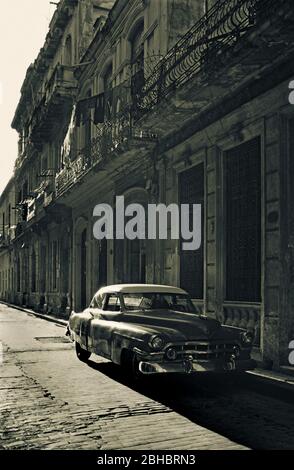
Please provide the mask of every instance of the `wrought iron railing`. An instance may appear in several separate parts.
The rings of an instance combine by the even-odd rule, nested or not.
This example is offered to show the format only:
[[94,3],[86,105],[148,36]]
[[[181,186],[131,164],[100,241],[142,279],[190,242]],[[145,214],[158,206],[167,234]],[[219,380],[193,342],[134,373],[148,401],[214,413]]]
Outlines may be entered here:
[[145,82],[135,104],[136,116],[140,116],[151,109],[174,90],[185,83],[193,76],[200,72],[204,72],[208,77],[217,69],[226,64],[232,50],[242,36],[253,27],[272,10],[280,5],[282,0],[225,0],[218,0],[212,8],[185,34],[156,66]]
[[127,144],[134,140],[145,143],[148,142],[155,142],[157,139],[157,135],[148,131],[132,127],[130,119],[126,114],[117,116],[111,120],[97,126],[98,134],[92,139],[90,144],[77,152],[76,157],[65,164],[64,168],[56,175],[55,183],[56,189],[56,196],[59,197],[86,175],[93,167],[106,160],[109,156],[113,156],[116,152],[125,151],[126,149],[122,150],[122,144]]
[[55,182],[56,182],[56,195],[59,196],[71,187],[95,165],[102,161],[103,157],[115,144],[115,142],[112,137],[113,131],[113,123],[109,121],[102,124],[98,127],[98,135],[92,139],[90,144],[77,152],[76,158],[69,162],[65,162],[64,168],[57,174]]

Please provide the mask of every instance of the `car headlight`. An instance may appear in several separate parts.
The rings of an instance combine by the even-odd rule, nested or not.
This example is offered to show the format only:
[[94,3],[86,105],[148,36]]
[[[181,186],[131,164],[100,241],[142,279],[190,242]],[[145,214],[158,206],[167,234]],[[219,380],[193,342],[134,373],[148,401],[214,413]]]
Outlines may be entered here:
[[162,349],[164,345],[164,341],[162,337],[155,335],[150,339],[149,344],[152,349],[158,350]]
[[177,352],[175,348],[173,347],[169,347],[166,351],[166,358],[169,360],[175,360],[177,356]]
[[241,336],[241,340],[244,345],[248,346],[252,344],[254,339],[254,333],[251,331],[245,331],[243,332],[242,332],[240,336]]

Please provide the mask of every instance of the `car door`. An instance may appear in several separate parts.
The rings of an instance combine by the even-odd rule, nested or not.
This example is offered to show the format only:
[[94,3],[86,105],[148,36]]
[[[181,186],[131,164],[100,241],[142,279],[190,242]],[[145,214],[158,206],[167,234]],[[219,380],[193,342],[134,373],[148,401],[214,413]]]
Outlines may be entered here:
[[85,311],[87,314],[87,323],[86,327],[87,337],[87,341],[88,349],[92,351],[94,350],[93,338],[92,329],[92,322],[95,320],[99,319],[101,314],[103,311],[103,306],[105,299],[105,294],[100,294],[99,293],[95,294],[89,306]]
[[122,316],[120,298],[118,294],[114,293],[112,294],[107,294],[104,302],[102,308],[91,308],[92,317],[89,342],[91,342],[91,346],[95,353],[109,359],[111,355],[111,343],[112,335],[118,321],[120,321]]
[[81,343],[87,350],[90,347],[89,336],[90,327],[93,316],[92,316],[90,308],[86,308],[81,314],[79,314],[80,318],[78,331],[78,336],[80,336]]

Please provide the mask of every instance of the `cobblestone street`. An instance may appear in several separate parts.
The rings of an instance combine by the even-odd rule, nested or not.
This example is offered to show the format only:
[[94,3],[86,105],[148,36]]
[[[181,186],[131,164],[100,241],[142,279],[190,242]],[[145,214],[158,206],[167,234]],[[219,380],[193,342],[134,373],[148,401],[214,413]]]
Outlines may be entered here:
[[294,406],[275,397],[238,385],[233,386],[219,379],[190,376],[181,378],[157,377],[135,385],[126,381],[117,366],[97,357],[85,364],[78,361],[72,345],[64,335],[64,327],[0,304],[0,340],[3,346],[3,362],[0,366],[0,449],[194,449],[294,449],[293,426]]

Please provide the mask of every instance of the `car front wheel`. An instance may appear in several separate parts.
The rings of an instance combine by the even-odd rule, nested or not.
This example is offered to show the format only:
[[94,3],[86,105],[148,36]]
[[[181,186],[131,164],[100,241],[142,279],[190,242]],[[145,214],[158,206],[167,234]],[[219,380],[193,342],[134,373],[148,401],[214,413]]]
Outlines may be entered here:
[[139,362],[136,356],[133,352],[129,351],[124,351],[122,355],[121,365],[124,372],[127,377],[132,380],[137,380],[142,378],[143,376],[139,369]]
[[88,351],[82,348],[78,342],[75,342],[75,346],[76,354],[79,360],[83,362],[87,362],[91,355],[91,352]]

